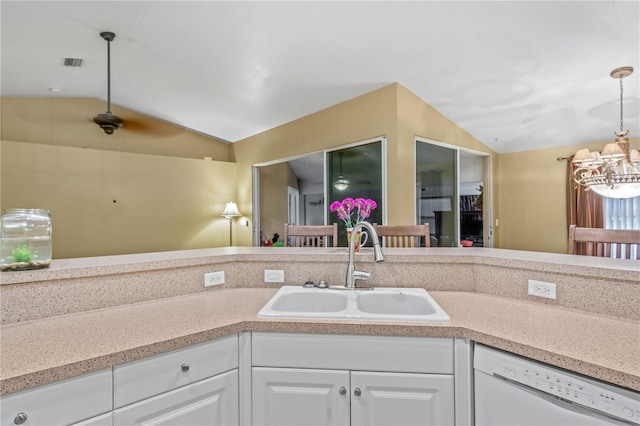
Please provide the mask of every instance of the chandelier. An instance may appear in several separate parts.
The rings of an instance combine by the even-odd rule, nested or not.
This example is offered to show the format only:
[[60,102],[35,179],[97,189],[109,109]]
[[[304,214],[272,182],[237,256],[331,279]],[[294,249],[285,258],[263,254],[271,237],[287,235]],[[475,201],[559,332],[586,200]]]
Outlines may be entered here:
[[623,86],[622,79],[632,74],[634,68],[627,66],[611,70],[610,76],[620,80],[620,131],[614,133],[616,137],[615,142],[606,144],[601,152],[591,152],[585,148],[577,151],[572,161],[576,166],[574,173],[574,180],[577,184],[602,196],[610,198],[628,198],[640,196],[640,153],[637,149],[630,150],[628,134],[629,130],[623,131]]

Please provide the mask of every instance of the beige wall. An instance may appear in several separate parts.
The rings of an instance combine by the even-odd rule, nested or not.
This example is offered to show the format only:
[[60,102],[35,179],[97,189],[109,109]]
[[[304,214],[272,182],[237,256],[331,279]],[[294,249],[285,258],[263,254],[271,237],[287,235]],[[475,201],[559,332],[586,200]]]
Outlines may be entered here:
[[[498,217],[500,221],[497,229],[500,235],[500,248],[560,253],[565,253],[567,249],[568,227],[566,216],[566,161],[558,161],[557,157],[567,157],[574,154],[580,148],[587,148],[593,151],[602,149],[603,145],[613,140],[598,143],[569,146],[506,154],[500,154],[499,180],[500,198]],[[640,138],[631,139],[632,148],[640,148]]]
[[[2,98],[2,139],[0,143],[1,179],[0,208],[45,208],[51,210],[53,225],[53,258],[64,258],[226,246],[229,238],[228,222],[220,216],[227,201],[236,198],[236,165],[227,161],[230,155],[229,144],[122,109],[113,108],[113,112],[138,123],[107,136],[90,118],[104,110],[104,102],[88,99]],[[220,161],[202,160],[206,156]]]
[[[104,102],[92,99],[36,98],[1,98],[2,142],[0,149],[2,172],[0,206],[50,208],[54,216],[54,258],[220,246],[228,245],[228,224],[219,214],[228,200],[236,200],[243,215],[252,218],[252,165],[305,154],[381,136],[387,137],[388,173],[388,214],[388,223],[412,223],[414,219],[414,199],[403,194],[413,193],[413,140],[417,136],[491,154],[493,167],[493,212],[500,225],[493,230],[495,247],[563,253],[566,249],[565,164],[555,158],[571,155],[578,146],[497,155],[401,85],[392,84],[382,88],[240,141],[232,145],[114,106],[114,113],[135,124],[107,136],[90,119],[104,110]],[[234,244],[252,245],[251,227],[239,227],[234,221]],[[595,151],[609,141],[586,146]],[[631,147],[640,148],[640,139],[634,138]],[[100,219],[95,226],[87,223],[92,218]],[[211,156],[215,161],[196,160]]]
[[[233,144],[234,156],[237,162],[238,190],[239,208],[244,214],[251,218],[252,176],[252,165],[314,152],[379,136],[387,135],[389,141],[393,141],[395,137],[397,102],[397,85],[393,84],[318,112],[237,142]],[[251,228],[244,228],[241,233],[243,245],[251,245]]]
[[1,139],[5,140],[72,147],[191,158],[199,158],[210,157],[215,160],[230,161],[230,145],[218,139],[206,136],[112,104],[112,112],[122,118],[126,126],[107,136],[91,119],[98,114],[104,113],[106,105],[103,101],[89,98],[18,98],[4,97],[0,99]]
[[[415,198],[405,194],[413,194],[415,186],[414,163],[414,142],[416,135],[489,153],[493,152],[401,85],[395,83],[374,91],[235,143],[233,147],[238,166],[239,199],[246,215],[250,211],[251,199],[251,166],[255,164],[304,154],[382,136],[387,138],[387,175],[388,187],[387,212],[388,224],[414,223],[415,219]],[[246,244],[251,242],[250,230],[243,237]]]
[[65,258],[213,247],[228,245],[228,222],[220,216],[226,201],[235,197],[235,164],[223,162],[96,150],[2,141],[0,147],[2,154],[2,207],[45,208],[51,211],[53,227],[53,258]]

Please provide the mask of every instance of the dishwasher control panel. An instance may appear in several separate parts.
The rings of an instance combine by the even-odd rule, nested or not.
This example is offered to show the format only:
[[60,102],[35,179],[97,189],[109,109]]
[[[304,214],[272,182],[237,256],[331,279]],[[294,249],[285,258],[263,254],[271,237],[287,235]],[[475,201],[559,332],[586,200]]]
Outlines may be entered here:
[[606,413],[622,420],[640,425],[640,393],[588,378],[531,360],[476,344],[474,356],[474,368],[484,372],[546,393],[569,402],[575,403],[585,407]]

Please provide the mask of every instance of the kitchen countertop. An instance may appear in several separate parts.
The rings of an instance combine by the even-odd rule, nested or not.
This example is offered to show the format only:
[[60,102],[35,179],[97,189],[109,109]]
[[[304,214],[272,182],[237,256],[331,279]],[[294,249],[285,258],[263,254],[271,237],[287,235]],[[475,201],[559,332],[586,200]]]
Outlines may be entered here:
[[278,288],[239,288],[211,291],[6,325],[1,328],[2,348],[0,354],[0,394],[6,394],[119,364],[239,332],[248,331],[455,337],[466,338],[628,388],[640,391],[640,322],[525,301],[472,292],[434,291],[429,292],[451,317],[448,323],[426,323],[285,319],[258,319],[257,312],[276,292]]

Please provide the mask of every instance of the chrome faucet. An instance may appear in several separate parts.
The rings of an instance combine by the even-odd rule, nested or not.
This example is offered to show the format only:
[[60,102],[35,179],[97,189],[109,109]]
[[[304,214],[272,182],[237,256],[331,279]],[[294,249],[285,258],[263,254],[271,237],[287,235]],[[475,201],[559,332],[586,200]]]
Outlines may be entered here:
[[360,271],[356,271],[354,266],[356,234],[359,229],[364,228],[370,233],[370,237],[373,241],[374,257],[375,262],[384,262],[384,256],[382,252],[377,234],[374,227],[369,222],[363,221],[358,223],[353,227],[349,247],[349,261],[347,271],[345,288],[350,289],[356,289],[356,280],[367,280],[371,277],[372,273]]

